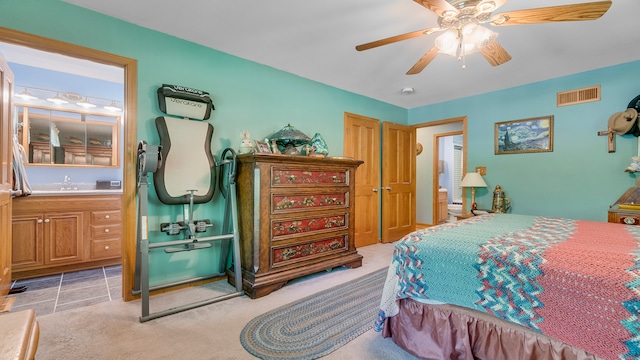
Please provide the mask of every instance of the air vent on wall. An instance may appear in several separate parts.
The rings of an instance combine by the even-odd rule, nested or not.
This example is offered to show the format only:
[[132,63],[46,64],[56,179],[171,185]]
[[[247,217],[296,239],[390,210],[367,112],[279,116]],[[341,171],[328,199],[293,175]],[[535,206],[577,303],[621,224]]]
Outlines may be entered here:
[[557,93],[557,106],[564,106],[596,101],[600,101],[601,96],[600,85],[595,86],[562,92]]

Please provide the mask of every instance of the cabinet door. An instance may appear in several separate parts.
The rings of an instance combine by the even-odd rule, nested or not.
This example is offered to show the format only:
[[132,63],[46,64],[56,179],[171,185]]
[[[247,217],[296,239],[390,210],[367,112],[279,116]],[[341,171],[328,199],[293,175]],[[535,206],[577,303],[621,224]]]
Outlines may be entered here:
[[53,213],[45,214],[45,264],[51,264],[70,263],[82,261],[83,257],[83,212],[75,212],[73,213]]
[[43,265],[43,216],[18,216],[13,218],[12,223],[12,266],[14,270],[24,268],[38,267]]

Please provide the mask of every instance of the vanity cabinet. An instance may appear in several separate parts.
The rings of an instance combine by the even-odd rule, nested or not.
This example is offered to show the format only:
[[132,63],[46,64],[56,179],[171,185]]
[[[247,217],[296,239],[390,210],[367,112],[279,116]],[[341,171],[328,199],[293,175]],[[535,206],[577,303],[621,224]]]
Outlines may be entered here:
[[[354,237],[355,211],[353,201],[356,169],[363,162],[359,160],[322,158],[268,154],[238,155],[238,182],[237,192],[243,287],[247,295],[253,298],[264,296],[280,288],[290,279],[341,266],[354,268],[362,265],[362,256],[357,253]],[[229,282],[234,283],[233,274],[229,274]]]
[[73,196],[32,196],[13,199],[12,235],[12,271],[14,279],[19,279],[84,269],[120,263],[122,226],[121,219],[121,195]]

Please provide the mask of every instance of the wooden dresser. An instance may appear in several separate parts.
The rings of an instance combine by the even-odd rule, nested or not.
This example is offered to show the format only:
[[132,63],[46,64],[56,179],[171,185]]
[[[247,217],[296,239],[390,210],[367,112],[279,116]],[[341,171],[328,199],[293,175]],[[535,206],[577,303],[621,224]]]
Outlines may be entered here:
[[627,190],[614,204],[610,206],[608,213],[608,222],[620,223],[630,225],[640,225],[640,187],[632,187]]
[[[256,299],[282,287],[290,279],[341,266],[353,268],[361,266],[363,257],[357,253],[354,240],[354,195],[355,171],[362,161],[354,160],[268,154],[238,155],[238,209],[243,280],[243,287],[248,296]],[[233,284],[234,280],[232,274],[228,280]]]

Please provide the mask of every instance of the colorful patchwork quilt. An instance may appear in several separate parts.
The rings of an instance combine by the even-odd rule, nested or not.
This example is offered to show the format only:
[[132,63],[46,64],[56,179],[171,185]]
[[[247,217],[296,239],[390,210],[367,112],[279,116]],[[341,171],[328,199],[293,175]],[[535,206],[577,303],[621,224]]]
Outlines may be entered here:
[[420,301],[434,301],[472,308],[527,327],[606,359],[640,359],[640,227],[610,223],[509,214],[488,214],[457,222],[440,225],[411,233],[397,243],[383,293],[379,315],[375,323],[376,331],[381,331],[384,319],[398,314],[398,299],[411,298]]

